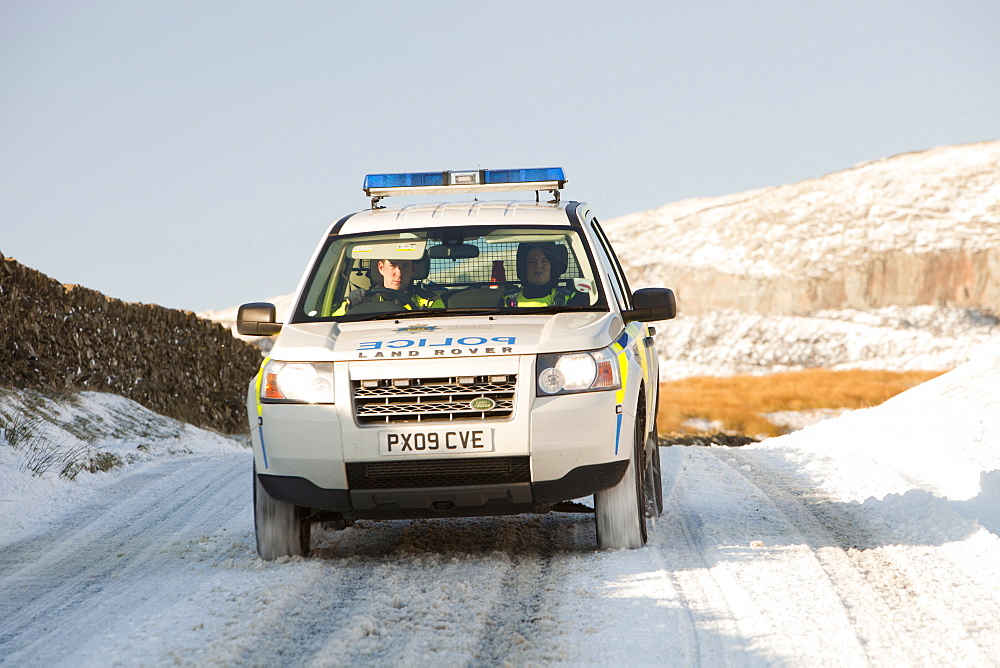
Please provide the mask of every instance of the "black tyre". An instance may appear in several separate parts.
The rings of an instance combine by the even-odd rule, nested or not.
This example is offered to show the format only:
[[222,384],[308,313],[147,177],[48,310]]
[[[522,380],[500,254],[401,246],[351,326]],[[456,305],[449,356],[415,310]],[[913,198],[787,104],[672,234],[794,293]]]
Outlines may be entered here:
[[652,518],[657,518],[662,515],[663,507],[662,480],[660,453],[657,431],[655,425],[649,439],[652,445],[652,453],[648,458],[645,475],[646,489],[646,516]]
[[272,560],[285,556],[305,556],[310,551],[311,533],[311,523],[302,519],[302,509],[295,505],[270,496],[260,482],[254,465],[254,513],[257,550],[263,560]]
[[603,549],[640,548],[647,542],[645,487],[643,460],[643,449],[645,434],[644,418],[645,414],[644,405],[640,404],[636,414],[635,426],[628,469],[620,482],[611,488],[597,492],[594,496],[596,526],[598,547]]

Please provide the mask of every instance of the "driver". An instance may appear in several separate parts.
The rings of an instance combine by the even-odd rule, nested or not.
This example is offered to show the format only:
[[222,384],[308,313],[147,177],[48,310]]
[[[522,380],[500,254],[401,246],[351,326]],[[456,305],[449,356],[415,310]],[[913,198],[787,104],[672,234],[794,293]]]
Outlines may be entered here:
[[414,261],[406,259],[382,259],[373,262],[381,281],[379,286],[373,271],[372,287],[368,289],[359,288],[351,291],[346,300],[332,315],[342,315],[359,304],[374,301],[392,302],[407,310],[443,308],[444,304],[440,296],[424,287],[413,285]]

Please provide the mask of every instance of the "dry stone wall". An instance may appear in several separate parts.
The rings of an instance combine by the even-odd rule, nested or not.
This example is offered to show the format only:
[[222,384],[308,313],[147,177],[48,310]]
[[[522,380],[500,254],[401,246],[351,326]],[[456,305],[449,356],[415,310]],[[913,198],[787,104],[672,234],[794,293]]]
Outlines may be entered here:
[[65,285],[0,254],[0,385],[42,391],[89,390],[121,394],[161,414],[224,433],[244,433],[247,429],[244,403],[247,384],[261,363],[260,350],[234,338],[226,328],[188,312],[152,305],[121,302],[87,288]]

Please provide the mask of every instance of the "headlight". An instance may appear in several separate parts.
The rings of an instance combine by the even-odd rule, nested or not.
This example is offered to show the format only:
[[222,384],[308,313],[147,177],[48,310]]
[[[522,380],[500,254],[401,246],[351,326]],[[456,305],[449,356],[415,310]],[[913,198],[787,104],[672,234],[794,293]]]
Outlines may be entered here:
[[333,363],[315,363],[283,362],[272,360],[264,367],[261,385],[261,400],[265,402],[325,403],[334,403]]
[[545,395],[617,389],[621,388],[620,371],[616,355],[608,347],[602,350],[561,354],[540,354],[537,359],[538,376],[537,381],[538,394]]

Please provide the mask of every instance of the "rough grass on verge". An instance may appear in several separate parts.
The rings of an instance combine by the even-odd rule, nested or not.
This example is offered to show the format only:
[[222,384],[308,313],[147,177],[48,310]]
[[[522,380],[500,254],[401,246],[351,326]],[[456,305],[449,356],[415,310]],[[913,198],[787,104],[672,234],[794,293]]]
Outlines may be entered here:
[[[54,471],[61,479],[72,480],[82,471],[93,473],[110,471],[124,464],[123,460],[116,454],[103,451],[95,451],[87,440],[82,440],[64,432],[62,437],[53,437],[46,414],[42,408],[45,398],[38,394],[38,405],[19,401],[0,406],[0,444],[5,444],[17,453],[16,466],[19,471],[38,477],[43,477]],[[65,403],[71,402],[77,395],[67,395],[58,398]]]
[[759,435],[776,436],[787,431],[767,420],[763,414],[781,411],[804,411],[818,409],[856,409],[877,405],[899,393],[939,375],[944,372],[903,372],[856,370],[832,371],[821,368],[762,376],[694,377],[660,384],[660,403],[657,424],[660,435],[696,434],[699,430],[684,426],[685,421],[695,419],[720,424],[722,430],[755,436]]
[[79,442],[67,444],[65,440],[59,441],[51,440],[42,428],[43,422],[39,416],[22,413],[17,413],[9,417],[0,413],[0,433],[7,445],[18,453],[18,470],[40,477],[53,470],[57,471],[62,479],[72,480],[82,470],[89,470],[89,462],[90,450],[87,444]]

